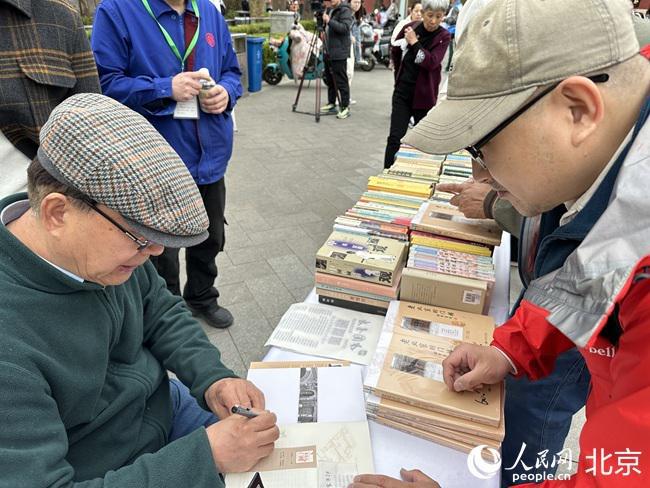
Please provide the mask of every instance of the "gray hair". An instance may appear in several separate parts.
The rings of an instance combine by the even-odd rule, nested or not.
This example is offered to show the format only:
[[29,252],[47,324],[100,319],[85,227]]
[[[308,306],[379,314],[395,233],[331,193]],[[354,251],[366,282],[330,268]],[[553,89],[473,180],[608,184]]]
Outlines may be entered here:
[[422,11],[435,11],[433,12],[442,11],[445,13],[449,10],[449,0],[422,0],[421,5],[422,3]]

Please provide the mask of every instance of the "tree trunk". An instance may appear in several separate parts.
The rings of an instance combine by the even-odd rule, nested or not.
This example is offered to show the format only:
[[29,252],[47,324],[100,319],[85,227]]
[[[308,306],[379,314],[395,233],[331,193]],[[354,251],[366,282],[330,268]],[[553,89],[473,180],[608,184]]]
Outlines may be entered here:
[[265,11],[265,4],[264,0],[251,0],[249,1],[250,11],[250,16],[253,17],[261,17]]

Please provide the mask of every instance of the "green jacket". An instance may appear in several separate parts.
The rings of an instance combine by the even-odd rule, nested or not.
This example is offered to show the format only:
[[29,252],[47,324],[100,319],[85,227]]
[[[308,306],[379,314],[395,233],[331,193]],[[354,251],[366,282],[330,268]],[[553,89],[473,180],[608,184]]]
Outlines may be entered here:
[[[214,463],[204,428],[171,443],[167,443],[171,422],[171,403],[166,370],[174,371],[205,409],[204,392],[215,380],[236,375],[221,363],[220,355],[179,299],[168,292],[163,281],[149,262],[136,270],[124,285],[104,287],[90,282],[80,283],[62,273],[33,253],[0,224],[0,438],[0,488],[58,487],[175,488],[217,488],[224,487]],[[27,198],[24,193],[0,200],[0,211],[11,203]]]

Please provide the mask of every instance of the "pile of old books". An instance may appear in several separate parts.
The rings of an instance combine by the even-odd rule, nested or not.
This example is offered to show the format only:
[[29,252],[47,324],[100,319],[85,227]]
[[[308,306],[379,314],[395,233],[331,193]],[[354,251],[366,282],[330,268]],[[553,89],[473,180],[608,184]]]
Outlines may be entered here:
[[394,165],[380,174],[369,178],[367,190],[363,193],[357,203],[335,222],[335,229],[348,232],[357,228],[357,233],[367,232],[384,237],[408,240],[408,228],[410,221],[417,212],[423,202],[430,198],[439,176],[444,156],[431,156],[404,145],[397,154]]
[[502,231],[492,220],[467,219],[455,207],[435,201],[426,201],[411,222],[410,246],[407,266],[403,272],[400,299],[426,304],[440,306],[473,313],[487,314],[490,303],[490,297],[495,278],[495,271],[492,258],[493,248],[500,244]]
[[335,230],[328,238],[324,245],[318,250],[316,258],[316,291],[319,298],[319,302],[368,313],[385,315],[390,301],[397,298],[399,284],[407,253],[407,242],[373,235],[362,235]]
[[505,434],[503,414],[504,394],[503,384],[485,385],[477,391],[454,392],[449,390],[443,380],[442,362],[455,347],[462,342],[484,345],[490,344],[494,323],[490,317],[403,301],[391,301],[381,335],[364,383],[367,395],[366,406],[368,417],[386,425],[467,453],[480,444],[498,449]]
[[[462,183],[472,176],[472,165],[470,155],[464,149],[455,153],[446,155],[441,167],[441,172],[438,181],[440,183]],[[453,197],[453,194],[439,191],[437,188],[431,198],[433,200],[447,202]]]

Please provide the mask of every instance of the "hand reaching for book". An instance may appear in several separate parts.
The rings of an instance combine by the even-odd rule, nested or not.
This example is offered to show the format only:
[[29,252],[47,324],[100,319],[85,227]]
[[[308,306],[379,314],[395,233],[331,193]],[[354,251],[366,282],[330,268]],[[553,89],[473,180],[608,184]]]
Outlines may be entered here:
[[409,470],[401,469],[400,474],[403,480],[400,480],[382,475],[370,475],[368,474],[356,476],[353,483],[348,486],[348,488],[440,488],[440,485],[435,481],[427,476],[419,470]]
[[449,202],[456,207],[468,218],[484,219],[489,217],[486,214],[484,205],[485,199],[491,189],[491,185],[477,182],[472,179],[470,179],[463,183],[441,183],[436,186],[436,191],[451,193],[455,194]]
[[500,382],[510,373],[514,373],[512,365],[501,351],[491,346],[481,346],[470,344],[460,344],[443,362],[443,378],[448,388],[453,391],[477,390],[486,384],[495,384]]

